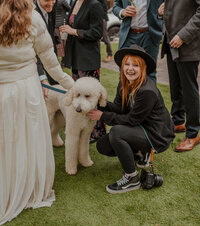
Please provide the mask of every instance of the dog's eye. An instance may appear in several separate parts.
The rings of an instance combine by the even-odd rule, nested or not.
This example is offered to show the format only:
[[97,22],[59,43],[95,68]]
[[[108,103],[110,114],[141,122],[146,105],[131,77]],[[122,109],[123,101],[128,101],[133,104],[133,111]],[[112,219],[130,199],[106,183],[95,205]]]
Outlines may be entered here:
[[80,93],[79,94],[78,92],[77,97],[80,97]]
[[86,98],[89,98],[91,96],[89,95],[85,95]]

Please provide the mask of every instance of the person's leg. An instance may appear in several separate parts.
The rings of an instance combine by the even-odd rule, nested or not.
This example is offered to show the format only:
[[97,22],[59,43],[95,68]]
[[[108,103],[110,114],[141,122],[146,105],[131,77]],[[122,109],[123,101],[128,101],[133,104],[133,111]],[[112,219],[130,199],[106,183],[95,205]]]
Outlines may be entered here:
[[176,146],[175,152],[183,152],[192,150],[196,145],[200,143],[200,138],[198,134],[200,126],[200,121],[199,117],[200,113],[199,106],[199,93],[198,89],[199,89],[197,80],[198,70],[198,66],[199,62],[195,61],[197,62],[177,62],[177,66],[180,76],[181,83],[183,91],[183,99],[185,107],[186,117],[186,136],[182,142]]
[[105,20],[103,20],[103,42],[105,43],[106,47],[107,54],[108,56],[112,56],[112,54],[113,56],[112,51],[110,43],[110,40],[108,35],[107,26],[107,21]]
[[109,138],[111,145],[115,153],[118,157],[124,171],[124,172],[129,174],[134,172],[136,169],[135,170],[134,154],[137,150],[141,150],[143,152],[150,152],[151,148],[149,143],[145,135],[143,130],[138,126],[134,127],[125,126],[121,125],[117,125],[117,126],[112,127],[110,131]]
[[105,135],[100,138],[97,142],[96,147],[98,151],[100,154],[112,157],[116,157],[116,154],[112,148],[111,144],[110,143],[109,137],[109,133]]
[[195,61],[196,62],[177,62],[177,67],[180,75],[180,79],[183,92],[183,102],[185,106],[186,118],[186,137],[189,138],[195,138],[197,135],[200,127],[199,114],[200,116],[199,95],[199,89],[197,80],[198,72],[198,68],[199,62]]
[[112,61],[113,59],[112,49],[111,47],[110,40],[107,29],[107,22],[104,18],[103,23],[103,37],[102,41],[105,43],[106,47],[107,56],[108,57],[104,58],[103,62],[107,63],[108,62]]
[[167,64],[169,77],[170,91],[171,99],[172,103],[171,112],[173,123],[174,121],[175,126],[179,125],[184,124],[185,120],[185,110],[183,98],[182,84],[181,83],[180,76],[182,76],[179,72],[177,68],[177,63],[172,60],[172,58],[170,50],[168,50],[167,55]]
[[[122,178],[114,183],[107,186],[106,189],[109,193],[116,194],[138,189],[140,187],[140,183],[138,173],[135,167],[134,157],[134,153],[137,149],[146,152],[150,151],[150,146],[147,140],[143,131],[140,127],[131,127],[120,125],[118,125],[111,128],[109,135],[109,150],[114,150],[109,152],[109,156],[112,152],[112,156],[115,153],[119,160],[125,173]],[[97,149],[102,151],[104,146],[100,146],[98,142]],[[107,156],[109,151],[106,150]],[[107,139],[108,142],[108,136]]]
[[[140,35],[140,36],[138,44],[140,46],[150,55],[151,55],[151,56],[157,64],[157,59],[158,55],[160,42],[158,41],[159,42],[155,44],[152,40],[152,39],[149,32],[144,32],[138,35]],[[155,71],[147,75],[153,80],[156,84],[157,77],[156,79],[156,69]]]
[[127,36],[126,40],[121,48],[129,47],[133,44],[139,44],[137,43],[138,35],[137,33],[134,33],[130,31],[129,32]]

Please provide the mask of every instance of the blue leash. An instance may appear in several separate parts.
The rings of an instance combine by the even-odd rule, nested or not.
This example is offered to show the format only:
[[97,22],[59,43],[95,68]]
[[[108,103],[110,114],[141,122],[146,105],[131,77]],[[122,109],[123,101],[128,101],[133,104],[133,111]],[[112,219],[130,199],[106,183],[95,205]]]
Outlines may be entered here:
[[62,93],[63,94],[67,93],[67,91],[62,90],[48,85],[44,84],[42,84],[42,86],[51,90]]

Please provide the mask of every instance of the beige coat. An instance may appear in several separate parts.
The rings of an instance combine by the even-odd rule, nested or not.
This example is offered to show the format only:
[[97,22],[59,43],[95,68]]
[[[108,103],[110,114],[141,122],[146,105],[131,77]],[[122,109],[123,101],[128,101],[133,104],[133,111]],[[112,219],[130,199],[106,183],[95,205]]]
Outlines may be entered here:
[[[38,55],[42,62],[45,68],[52,77],[61,84],[64,88],[69,89],[74,83],[72,78],[68,74],[63,73],[53,49],[53,45],[52,40],[47,30],[44,22],[39,13],[34,10],[32,13],[32,17],[31,36],[27,39],[22,40],[16,45],[13,44],[10,48],[0,45],[0,83],[12,82],[26,78],[31,76],[37,72],[36,59],[36,54]],[[15,71],[15,73],[12,72]]]

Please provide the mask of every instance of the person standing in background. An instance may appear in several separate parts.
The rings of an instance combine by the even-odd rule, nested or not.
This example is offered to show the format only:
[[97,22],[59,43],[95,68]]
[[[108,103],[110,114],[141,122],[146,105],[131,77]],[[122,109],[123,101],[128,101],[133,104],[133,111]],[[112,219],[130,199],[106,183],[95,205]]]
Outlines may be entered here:
[[0,225],[10,221],[26,208],[31,208],[50,207],[55,199],[55,195],[52,188],[54,180],[55,167],[50,128],[47,112],[38,75],[36,60],[36,53],[50,75],[66,89],[70,89],[74,83],[73,79],[62,71],[60,65],[54,52],[52,40],[44,22],[39,13],[35,11],[33,1],[29,0],[0,0],[0,85]]
[[[56,46],[57,42],[56,41],[56,36],[58,39],[58,37],[55,31],[55,26],[56,0],[34,0],[35,8],[36,6],[35,10],[40,14],[46,25],[48,31],[50,35],[53,42],[54,50],[55,54],[57,54],[57,50]],[[49,74],[45,69],[40,59],[37,56],[37,64],[38,72],[40,77],[41,83],[47,84],[48,85],[50,83],[52,85],[58,84]],[[44,97],[47,97],[48,95],[48,89],[44,88],[43,89]]]
[[67,12],[69,12],[70,8],[69,3],[68,5],[67,0],[57,0],[56,11],[56,23],[55,21],[56,32],[58,36],[61,41],[61,43],[59,44],[57,44],[57,48],[58,56],[62,58],[61,61],[61,65],[63,66],[62,60],[63,61],[65,47],[66,41],[67,36],[64,37],[64,40],[61,36],[59,29],[59,27],[65,24],[66,22],[67,16]]
[[105,63],[109,63],[107,62],[113,61],[113,55],[109,37],[107,27],[107,22],[109,18],[108,19],[107,11],[108,7],[107,6],[107,0],[98,0],[100,1],[102,5],[104,10],[103,25],[103,36],[102,41],[105,43],[106,47],[107,57],[103,59],[104,64]]
[[[100,65],[101,61],[100,54],[100,41],[102,37],[103,33],[103,14],[104,16],[103,8],[101,4],[98,0],[76,0],[69,13],[67,21],[67,24],[60,27],[60,31],[68,33],[68,38],[66,44],[64,62],[65,67],[72,68],[72,76],[74,80],[76,80],[82,77],[93,77],[100,80]],[[96,142],[102,135],[106,134],[106,129],[105,124],[98,121],[91,135],[90,143]]]
[[[159,6],[163,3],[163,0],[115,0],[113,8],[113,14],[123,21],[120,27],[119,42],[119,49],[126,47],[128,47],[132,44],[136,44],[144,48],[146,52],[152,56],[155,62],[157,62],[157,58],[159,50],[160,41],[162,36],[162,20],[157,19],[158,10]],[[148,75],[156,83],[156,71],[155,71]]]
[[161,53],[161,58],[163,58],[165,53],[167,56],[167,62],[169,77],[172,106],[171,113],[175,126],[175,132],[186,132],[186,136],[181,143],[176,146],[175,151],[178,152],[183,152],[192,150],[196,145],[200,143],[199,131],[200,127],[200,119],[199,90],[197,79],[198,73],[198,67],[200,59],[200,0],[186,0],[182,1],[172,0],[165,0],[158,10],[158,14],[163,17],[164,24],[163,29],[163,39]]

